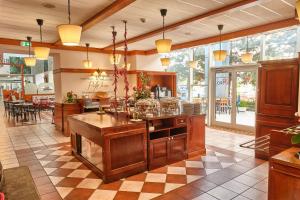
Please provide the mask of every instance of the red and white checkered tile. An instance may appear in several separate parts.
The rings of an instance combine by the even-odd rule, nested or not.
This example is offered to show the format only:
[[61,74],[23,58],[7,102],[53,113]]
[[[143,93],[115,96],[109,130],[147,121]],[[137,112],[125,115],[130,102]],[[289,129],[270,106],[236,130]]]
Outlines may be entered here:
[[200,156],[147,172],[132,176],[112,183],[106,184],[82,163],[71,154],[70,145],[66,145],[64,146],[35,151],[35,155],[43,167],[51,181],[63,199],[81,199],[100,200],[121,199],[125,197],[127,199],[135,199],[144,200],[151,199],[201,178],[209,174],[230,166],[241,160],[234,157],[217,152],[212,151],[208,151],[206,156]]

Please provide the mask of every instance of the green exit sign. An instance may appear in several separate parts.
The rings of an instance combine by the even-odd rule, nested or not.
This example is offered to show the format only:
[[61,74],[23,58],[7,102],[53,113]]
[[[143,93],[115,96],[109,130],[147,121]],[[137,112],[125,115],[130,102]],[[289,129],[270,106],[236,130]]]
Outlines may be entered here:
[[21,41],[20,44],[21,46],[26,47],[31,46],[31,42],[25,41]]

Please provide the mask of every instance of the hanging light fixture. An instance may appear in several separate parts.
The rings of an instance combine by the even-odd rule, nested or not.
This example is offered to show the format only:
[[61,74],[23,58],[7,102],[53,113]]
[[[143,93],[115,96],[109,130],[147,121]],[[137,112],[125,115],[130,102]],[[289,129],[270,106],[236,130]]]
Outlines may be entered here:
[[166,57],[164,58],[160,58],[160,59],[162,66],[168,67],[170,64],[170,59]]
[[246,53],[245,53],[241,55],[241,59],[243,63],[251,63],[253,58],[253,54],[249,52],[248,45],[248,35],[247,38],[247,42]]
[[34,67],[36,64],[36,58],[32,56],[31,57],[31,53],[30,50],[31,52],[30,46],[31,48],[31,40],[32,38],[28,36],[27,37],[27,41],[29,42],[28,51],[28,57],[24,57],[25,65],[27,66]]
[[92,68],[92,63],[89,59],[89,43],[86,43],[86,50],[87,56],[86,60],[83,60],[83,64],[84,68]]
[[[36,59],[41,60],[47,60],[49,56],[50,48],[44,47],[34,47],[34,51]],[[40,30],[40,42],[42,45],[42,31],[43,19],[36,19],[38,26],[39,24]]]
[[220,32],[220,43],[219,45],[220,49],[218,50],[213,51],[213,53],[215,61],[223,62],[226,58],[227,54],[227,51],[226,50],[222,50],[221,47],[221,41],[222,41],[221,37],[221,33],[223,29],[224,25],[218,25],[218,29]]
[[300,13],[300,0],[297,0],[296,3],[296,8],[298,20],[300,21],[300,17],[299,19]]
[[68,46],[74,46],[79,45],[81,35],[82,27],[77,25],[71,24],[71,15],[70,4],[70,0],[68,0],[68,18],[69,24],[62,24],[57,26],[57,27],[62,44]]
[[198,63],[199,62],[195,60],[195,56],[194,55],[195,55],[194,50],[193,48],[193,59],[192,61],[188,61],[187,64],[189,67],[194,69],[197,68]]
[[113,66],[114,64],[118,65],[120,62],[121,58],[121,54],[115,54],[115,58],[113,54],[111,54],[110,57],[110,62]]
[[171,51],[172,41],[171,39],[165,39],[165,29],[164,31],[165,25],[165,17],[167,13],[167,9],[161,9],[160,11],[161,15],[163,18],[163,39],[156,40],[155,43],[157,50],[158,53],[169,53]]

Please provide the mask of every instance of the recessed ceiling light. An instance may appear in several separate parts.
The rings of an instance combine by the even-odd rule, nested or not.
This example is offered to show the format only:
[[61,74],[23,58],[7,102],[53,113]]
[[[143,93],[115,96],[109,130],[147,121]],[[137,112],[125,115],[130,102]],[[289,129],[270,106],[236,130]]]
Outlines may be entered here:
[[51,9],[55,8],[56,6],[52,4],[44,2],[44,3],[41,4],[42,6],[46,8]]
[[185,32],[184,34],[188,36],[191,35],[191,32]]
[[147,22],[146,21],[146,19],[144,18],[140,18],[140,21],[143,23]]

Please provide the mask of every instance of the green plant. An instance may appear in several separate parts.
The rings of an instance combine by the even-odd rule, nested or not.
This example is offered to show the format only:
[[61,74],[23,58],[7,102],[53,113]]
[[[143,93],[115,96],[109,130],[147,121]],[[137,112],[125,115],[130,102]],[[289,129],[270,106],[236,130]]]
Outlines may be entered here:
[[137,100],[141,99],[145,99],[150,98],[151,91],[150,90],[149,83],[150,85],[150,77],[143,73],[140,73],[139,77],[141,82],[141,86],[136,88],[136,87],[133,88],[134,92],[134,98]]
[[65,101],[67,103],[76,103],[77,99],[77,95],[75,94],[71,91],[66,93],[68,94],[67,95]]
[[300,133],[293,135],[291,139],[291,143],[294,144],[300,144]]

